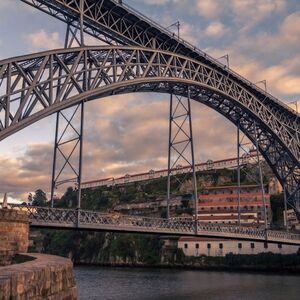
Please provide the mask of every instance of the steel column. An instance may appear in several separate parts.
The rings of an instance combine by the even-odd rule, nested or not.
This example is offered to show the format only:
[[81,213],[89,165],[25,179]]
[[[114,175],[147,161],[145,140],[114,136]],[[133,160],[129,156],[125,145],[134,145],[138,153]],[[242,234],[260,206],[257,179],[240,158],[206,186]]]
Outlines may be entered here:
[[55,181],[56,164],[57,152],[57,143],[58,139],[59,121],[59,111],[56,115],[56,121],[55,138],[54,144],[53,159],[52,175],[51,188],[51,206],[53,209],[54,205],[54,199]]
[[284,204],[284,223],[286,224],[284,224],[286,228],[287,233],[289,229],[288,228],[287,213],[287,199],[286,188],[286,184],[284,180],[283,184],[283,188]]
[[255,144],[257,156],[258,165],[260,182],[261,188],[262,197],[264,209],[264,222],[265,230],[267,230],[267,216],[266,203],[264,186],[263,179],[261,163],[259,152],[258,137],[257,133],[256,122],[254,122],[253,127],[254,125],[255,140]]
[[[54,155],[52,175],[51,198],[51,205],[54,206],[54,190],[58,188],[59,186],[71,183],[75,183],[78,193],[78,207],[80,208],[81,185],[82,169],[83,138],[84,103],[84,102],[82,102],[73,108],[73,112],[69,109],[57,113],[55,138],[54,149]],[[76,117],[80,115],[79,119],[80,123],[79,129],[75,128],[78,127]],[[65,121],[66,125],[62,126],[62,121]],[[76,161],[78,158],[78,163],[74,163],[74,159]],[[58,161],[58,153],[60,159]]]
[[[192,175],[192,191],[193,209],[196,223],[198,202],[197,193],[197,185],[195,167],[194,149],[192,129],[192,121],[190,101],[190,88],[186,86],[185,94],[187,98],[171,94],[170,97],[169,132],[168,155],[168,168],[167,191],[167,217],[170,218],[170,205],[172,194],[177,195],[183,184],[190,174]],[[186,165],[188,169],[186,173],[182,175],[182,168],[186,169]],[[177,186],[172,190],[171,185]]]
[[192,118],[190,102],[190,88],[188,88],[188,100],[189,120],[190,138],[191,148],[192,168],[193,179],[194,199],[194,204],[195,224],[195,232],[197,235],[198,229],[198,201],[197,184],[197,180],[195,168],[194,148],[193,138],[192,125]]
[[81,189],[82,171],[82,166],[83,148],[83,134],[84,128],[83,130],[84,122],[84,102],[82,102],[81,105],[81,119],[80,130],[79,145],[80,149],[79,150],[79,171],[77,184],[78,188],[77,201],[77,206],[79,210],[81,207]]
[[238,196],[238,225],[240,229],[241,223],[241,210],[240,206],[241,188],[240,170],[240,133],[240,123],[238,120],[237,129],[237,176],[238,190],[237,188]]
[[173,95],[171,92],[170,96],[169,109],[170,107],[169,116],[169,130],[168,149],[168,169],[167,188],[167,216],[168,220],[170,216],[170,205],[171,189],[171,185],[170,187],[171,181],[171,156],[172,138],[172,120],[173,102]]

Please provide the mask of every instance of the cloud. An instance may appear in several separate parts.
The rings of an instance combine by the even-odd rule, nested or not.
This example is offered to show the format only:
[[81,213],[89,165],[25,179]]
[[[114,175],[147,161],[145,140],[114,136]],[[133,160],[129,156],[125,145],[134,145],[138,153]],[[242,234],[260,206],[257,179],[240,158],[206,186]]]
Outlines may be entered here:
[[231,7],[236,23],[242,26],[241,31],[245,31],[250,29],[271,15],[283,11],[286,7],[286,1],[282,0],[263,0],[265,1],[257,0],[247,0],[243,1],[237,0],[231,0],[230,3]]
[[167,3],[169,1],[167,0],[142,0],[145,4],[152,5],[163,5]]
[[[50,155],[50,145],[46,144],[38,144],[34,145],[29,145],[27,151],[24,155],[14,159],[9,157],[1,156],[0,159],[1,167],[0,190],[0,194],[8,192],[11,197],[15,199],[27,199],[28,193],[39,188],[49,190],[50,180],[49,173],[50,175],[50,163],[49,156],[45,160],[43,156],[38,154],[47,151]],[[32,164],[29,164],[31,160]]]
[[196,9],[199,14],[200,15],[209,19],[212,18],[216,18],[221,13],[225,6],[227,2],[228,1],[217,0],[213,1],[209,0],[196,0]]
[[62,44],[60,40],[60,36],[58,32],[54,32],[50,33],[47,32],[43,29],[39,29],[41,30],[31,33],[24,37],[25,42],[28,46],[31,51],[38,51],[52,49],[61,48]]
[[[127,173],[132,174],[140,172],[146,172],[152,169],[158,170],[167,167],[168,121],[169,95],[139,94],[120,95],[87,103],[86,110],[84,140],[83,181],[113,176],[118,177]],[[52,167],[53,147],[52,143],[42,143],[28,144],[25,153],[14,159],[7,157],[0,157],[0,163],[3,169],[0,181],[0,193],[9,192],[11,197],[16,198],[26,199],[28,193],[40,188],[49,193],[50,189]],[[205,161],[209,159],[219,159],[233,155],[235,148],[235,128],[221,116],[210,109],[193,101],[193,126],[196,162]],[[62,186],[58,192],[63,192],[66,186]],[[78,151],[74,158],[74,164],[78,158]],[[66,176],[72,174],[67,172]]]
[[204,31],[204,34],[208,36],[215,37],[219,37],[225,34],[228,30],[224,25],[224,24],[218,21],[214,22],[211,22],[208,26]]

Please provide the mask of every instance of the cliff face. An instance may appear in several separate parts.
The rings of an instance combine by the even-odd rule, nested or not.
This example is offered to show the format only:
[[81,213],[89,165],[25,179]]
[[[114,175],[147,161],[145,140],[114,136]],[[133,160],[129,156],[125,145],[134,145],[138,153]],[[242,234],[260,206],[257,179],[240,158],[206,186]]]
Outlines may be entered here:
[[127,234],[102,233],[96,232],[82,232],[60,231],[48,231],[43,233],[45,237],[42,246],[43,252],[66,256],[72,259],[76,263],[99,264],[120,264],[124,263],[135,264],[155,264],[160,263],[163,243],[157,236],[151,236]]

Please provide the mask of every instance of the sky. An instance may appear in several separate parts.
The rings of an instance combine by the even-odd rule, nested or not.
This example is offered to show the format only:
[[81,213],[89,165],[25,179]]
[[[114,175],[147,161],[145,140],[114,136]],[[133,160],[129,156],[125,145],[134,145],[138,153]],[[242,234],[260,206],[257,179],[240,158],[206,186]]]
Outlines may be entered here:
[[[178,21],[180,22],[180,36],[216,58],[229,54],[230,67],[253,82],[267,80],[267,90],[286,103],[300,100],[300,0],[122,0],[127,4],[166,27]],[[83,181],[146,171],[153,169],[165,168],[167,163],[168,122],[169,96],[150,93],[115,96],[97,100],[87,103],[85,113]],[[4,192],[8,192],[10,199],[26,199],[29,192],[42,188],[48,193],[50,188],[55,120],[54,116],[50,116],[0,142],[0,200]],[[32,8],[18,0],[0,0],[0,59],[51,49],[62,48],[66,25]],[[220,159],[235,156],[236,146],[236,130],[232,124],[212,110],[198,103],[192,103],[193,128],[196,162]],[[96,43],[91,39],[85,39],[91,44]],[[174,26],[169,30],[178,31]],[[293,109],[295,104],[290,104]]]

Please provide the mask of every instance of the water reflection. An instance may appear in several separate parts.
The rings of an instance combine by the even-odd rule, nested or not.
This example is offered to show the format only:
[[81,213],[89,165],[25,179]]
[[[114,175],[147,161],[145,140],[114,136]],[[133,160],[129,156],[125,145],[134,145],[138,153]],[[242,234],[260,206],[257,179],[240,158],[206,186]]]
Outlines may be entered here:
[[152,300],[156,299],[185,300],[199,299],[212,300],[230,300],[241,299],[246,300],[250,299],[261,300],[280,300],[284,299],[293,300],[300,300],[300,276],[291,276],[276,274],[268,274],[217,272],[178,270],[156,269],[105,268],[87,267],[76,267],[75,271],[77,283],[79,300],[99,299],[108,300]]

